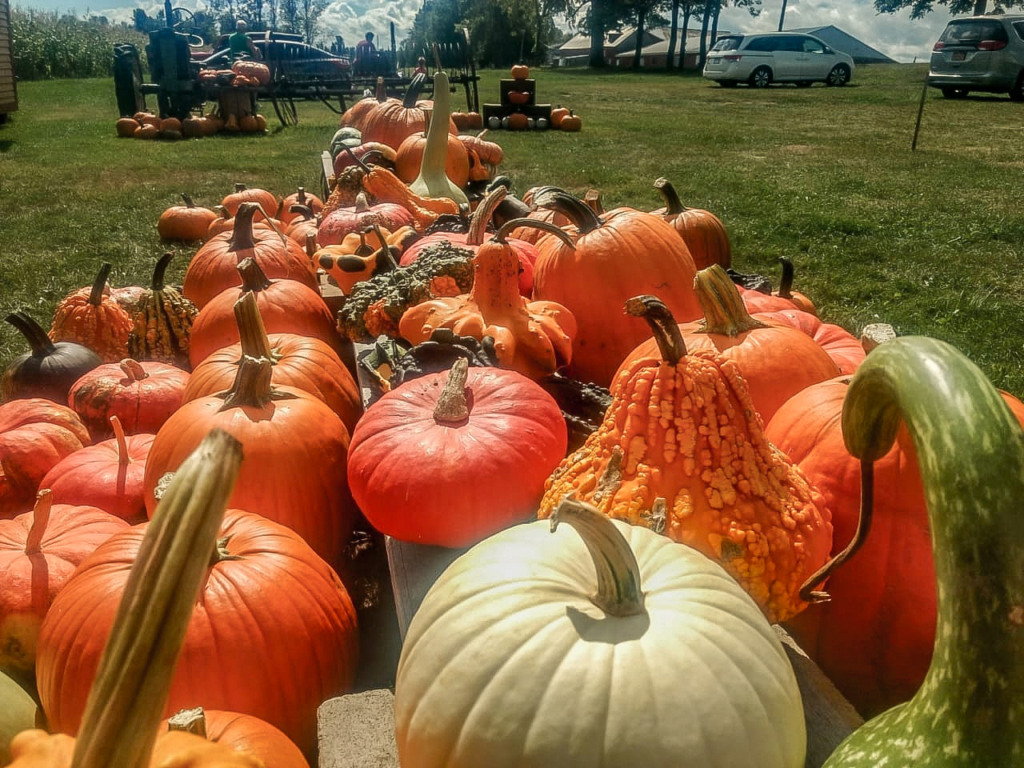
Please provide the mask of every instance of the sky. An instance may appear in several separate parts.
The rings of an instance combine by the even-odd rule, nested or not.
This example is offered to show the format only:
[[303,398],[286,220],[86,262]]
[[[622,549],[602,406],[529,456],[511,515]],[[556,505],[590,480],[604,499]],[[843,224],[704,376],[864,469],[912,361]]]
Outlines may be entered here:
[[[785,21],[785,29],[833,25],[900,62],[927,61],[932,46],[950,17],[942,5],[921,20],[911,21],[907,10],[897,14],[876,14],[871,0],[788,0]],[[389,24],[394,21],[399,42],[405,36],[423,0],[331,0],[322,19],[325,29],[331,34],[342,34],[349,45],[354,44],[368,30],[376,31],[379,39],[388,40]],[[13,6],[71,13],[79,16],[87,14],[104,15],[113,20],[129,20],[134,7],[142,7],[151,15],[164,6],[161,0],[12,0]],[[746,12],[727,8],[721,13],[719,31],[742,32],[773,31],[777,29],[783,0],[763,0],[760,16],[752,17]],[[175,5],[193,10],[204,7],[204,0],[172,0]]]

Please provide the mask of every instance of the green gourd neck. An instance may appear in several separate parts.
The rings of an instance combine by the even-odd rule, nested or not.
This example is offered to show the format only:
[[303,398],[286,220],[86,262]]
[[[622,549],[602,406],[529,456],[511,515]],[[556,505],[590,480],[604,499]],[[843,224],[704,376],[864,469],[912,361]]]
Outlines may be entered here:
[[924,485],[932,535],[938,597],[938,619],[933,660],[921,688],[911,701],[882,714],[853,734],[826,763],[826,768],[878,765],[882,756],[890,757],[892,765],[1007,767],[1021,764],[1024,753],[1024,675],[1024,517],[1019,510],[1024,493],[1024,432],[998,392],[975,365],[947,343],[923,337],[902,337],[873,349],[852,380],[844,403],[843,434],[850,453],[861,460],[876,461],[893,445],[898,425],[904,420],[914,442]]

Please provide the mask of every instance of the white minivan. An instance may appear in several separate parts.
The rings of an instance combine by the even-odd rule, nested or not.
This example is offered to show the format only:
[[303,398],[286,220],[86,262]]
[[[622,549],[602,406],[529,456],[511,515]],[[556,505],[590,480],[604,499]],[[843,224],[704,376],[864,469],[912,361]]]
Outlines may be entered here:
[[791,32],[780,32],[767,34],[729,35],[718,39],[708,54],[703,72],[705,78],[716,81],[725,88],[744,82],[754,87],[764,88],[775,82],[791,82],[804,87],[820,81],[830,86],[842,86],[848,83],[853,74],[854,64],[850,56],[834,49],[813,35]]

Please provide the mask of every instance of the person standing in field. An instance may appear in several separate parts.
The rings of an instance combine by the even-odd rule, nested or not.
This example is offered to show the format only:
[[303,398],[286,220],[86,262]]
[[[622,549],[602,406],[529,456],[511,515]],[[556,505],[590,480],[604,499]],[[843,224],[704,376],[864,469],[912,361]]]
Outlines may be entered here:
[[365,72],[373,69],[376,56],[376,48],[373,41],[374,35],[372,32],[367,32],[364,39],[358,42],[355,49],[355,65],[357,70]]
[[247,33],[247,23],[243,20],[236,21],[236,31],[228,37],[229,54],[233,60],[243,56],[249,56],[254,59],[259,59],[259,54],[251,39]]

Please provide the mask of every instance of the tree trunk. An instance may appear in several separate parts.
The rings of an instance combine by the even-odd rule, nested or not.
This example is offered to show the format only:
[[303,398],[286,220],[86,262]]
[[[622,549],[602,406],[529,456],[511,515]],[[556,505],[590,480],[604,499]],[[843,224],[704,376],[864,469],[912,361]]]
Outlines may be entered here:
[[589,32],[591,37],[589,63],[590,68],[604,68],[606,64],[604,57],[604,3],[592,0],[591,4],[589,24]]
[[640,10],[637,15],[636,36],[632,69],[637,70],[640,68],[642,48],[643,46],[644,26],[645,12]]
[[681,30],[679,62],[679,71],[684,73],[686,66],[686,53],[688,37],[688,24],[691,17],[689,6],[684,9],[683,22]]
[[778,31],[783,31],[784,24],[784,20],[787,7],[787,0],[782,0],[782,4],[778,27]]
[[973,15],[978,16],[986,14],[987,0],[975,0],[974,10]]
[[713,0],[706,0],[703,13],[700,40],[698,63],[698,69],[702,69],[705,63],[708,47],[707,34],[708,36],[708,24],[710,19]]
[[713,12],[710,44],[712,48],[717,41],[717,31],[720,14],[722,7],[722,3],[716,3]]
[[[670,27],[670,34],[666,64],[666,71],[672,71],[675,66],[674,59],[677,41],[678,21],[679,0],[672,0],[671,22]],[[679,69],[682,70],[682,57],[680,57],[680,62]]]

